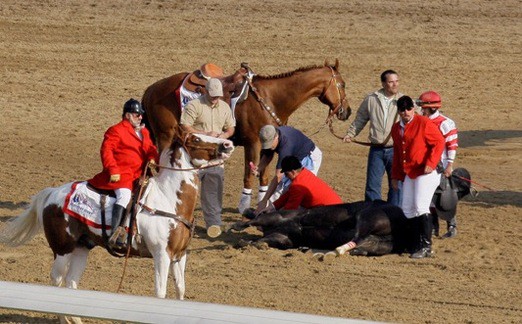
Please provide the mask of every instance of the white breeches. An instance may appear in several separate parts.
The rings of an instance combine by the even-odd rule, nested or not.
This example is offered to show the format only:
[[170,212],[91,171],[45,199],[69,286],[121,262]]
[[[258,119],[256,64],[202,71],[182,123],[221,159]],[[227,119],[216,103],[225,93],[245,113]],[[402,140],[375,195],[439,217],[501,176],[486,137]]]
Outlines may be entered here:
[[132,194],[130,189],[126,188],[121,188],[113,190],[115,191],[116,198],[115,204],[117,204],[125,208],[127,208],[127,206],[131,199]]
[[411,218],[431,212],[429,208],[435,191],[440,183],[440,175],[435,170],[430,173],[419,176],[416,179],[412,179],[406,175],[402,188],[402,203],[401,207],[406,217]]

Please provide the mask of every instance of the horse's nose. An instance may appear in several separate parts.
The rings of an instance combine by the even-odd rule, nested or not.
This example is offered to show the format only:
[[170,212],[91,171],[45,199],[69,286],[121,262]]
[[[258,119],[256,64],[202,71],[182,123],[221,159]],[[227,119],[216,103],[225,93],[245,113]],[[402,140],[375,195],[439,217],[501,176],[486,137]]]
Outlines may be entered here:
[[350,117],[351,113],[351,108],[348,103],[346,108],[341,108],[338,113],[338,119],[344,121],[348,119]]
[[234,149],[234,145],[233,145],[232,141],[226,140],[228,141],[225,141],[220,145],[219,150],[220,153],[229,153]]

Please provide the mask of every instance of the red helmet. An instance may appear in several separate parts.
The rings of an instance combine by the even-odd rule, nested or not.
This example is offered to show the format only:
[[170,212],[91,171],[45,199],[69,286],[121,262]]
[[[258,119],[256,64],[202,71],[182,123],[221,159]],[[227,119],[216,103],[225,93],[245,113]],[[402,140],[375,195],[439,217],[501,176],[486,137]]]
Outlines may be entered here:
[[441,98],[439,94],[437,92],[433,91],[428,91],[421,94],[418,101],[418,105],[422,108],[435,108],[437,109],[441,107]]

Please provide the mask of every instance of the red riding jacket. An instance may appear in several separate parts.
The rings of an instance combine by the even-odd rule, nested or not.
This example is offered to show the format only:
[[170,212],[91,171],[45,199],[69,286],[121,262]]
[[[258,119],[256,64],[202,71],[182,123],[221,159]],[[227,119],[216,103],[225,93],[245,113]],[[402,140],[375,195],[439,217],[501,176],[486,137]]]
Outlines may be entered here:
[[406,175],[413,179],[424,174],[425,165],[435,169],[440,159],[445,146],[445,142],[441,133],[435,124],[429,118],[415,114],[412,121],[405,125],[404,134],[401,134],[401,128],[400,121],[394,124],[392,128],[392,136],[394,143],[394,151],[392,167],[392,178],[403,182]]
[[[120,188],[124,188],[133,189],[133,182],[140,177],[146,162],[152,159],[158,162],[158,154],[157,149],[151,140],[149,132],[145,127],[141,131],[143,141],[138,137],[131,123],[126,120],[122,120],[121,122],[111,127],[106,131],[100,151],[103,166],[103,170],[88,181],[91,185],[99,189],[112,190]],[[116,182],[110,182],[110,174],[120,174],[120,181]]]
[[307,169],[303,168],[302,170],[292,182],[288,190],[273,203],[276,209],[292,210],[296,210],[300,207],[309,208],[320,206],[339,204],[343,202],[335,191],[330,186]]

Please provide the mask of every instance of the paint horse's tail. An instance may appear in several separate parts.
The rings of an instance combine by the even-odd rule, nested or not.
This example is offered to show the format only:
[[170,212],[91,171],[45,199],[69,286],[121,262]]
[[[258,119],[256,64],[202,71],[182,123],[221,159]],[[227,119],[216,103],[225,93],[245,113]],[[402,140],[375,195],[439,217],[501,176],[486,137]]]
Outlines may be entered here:
[[41,214],[45,206],[47,199],[52,192],[54,188],[47,188],[32,197],[30,205],[22,214],[8,221],[0,230],[0,243],[13,247],[15,247],[23,245],[33,238],[38,233],[41,228],[41,224],[38,219],[42,217],[37,215]]

